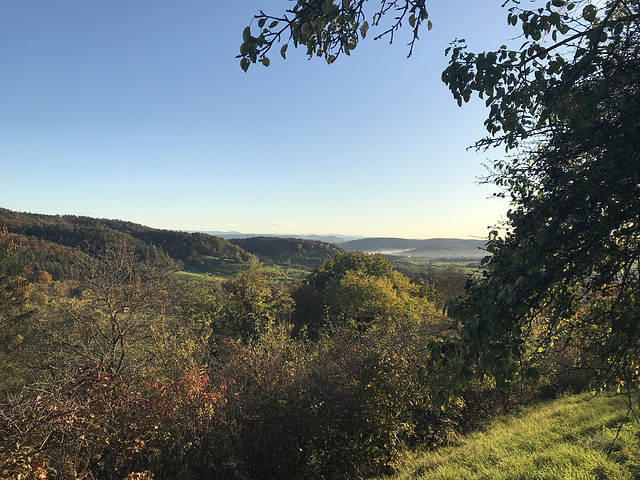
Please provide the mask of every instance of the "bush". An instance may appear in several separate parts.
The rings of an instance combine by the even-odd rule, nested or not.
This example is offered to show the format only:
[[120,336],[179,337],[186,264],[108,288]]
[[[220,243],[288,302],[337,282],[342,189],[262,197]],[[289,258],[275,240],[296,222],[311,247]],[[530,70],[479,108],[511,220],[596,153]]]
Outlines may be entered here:
[[391,321],[363,334],[348,328],[335,329],[331,336],[323,335],[316,341],[291,338],[288,328],[276,326],[248,345],[228,340],[222,350],[227,352],[226,357],[217,361],[210,373],[214,383],[229,385],[218,431],[209,436],[207,452],[216,452],[219,469],[216,473],[221,478],[349,478],[388,470],[399,452],[408,444],[422,438],[416,427],[429,409],[428,394],[419,385],[416,376],[428,338],[429,325]]

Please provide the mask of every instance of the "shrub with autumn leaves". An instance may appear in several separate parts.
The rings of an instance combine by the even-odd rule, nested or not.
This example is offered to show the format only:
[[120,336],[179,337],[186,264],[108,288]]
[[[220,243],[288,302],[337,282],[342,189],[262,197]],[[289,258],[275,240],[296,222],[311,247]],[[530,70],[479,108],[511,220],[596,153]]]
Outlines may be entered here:
[[[433,408],[433,391],[417,379],[429,342],[443,335],[451,322],[437,313],[421,286],[392,271],[382,258],[351,254],[339,256],[316,274],[298,300],[313,300],[297,307],[294,323],[306,311],[318,314],[314,321],[291,324],[289,320],[294,303],[289,292],[255,267],[223,285],[192,287],[191,295],[175,299],[181,292],[168,282],[150,290],[141,289],[144,283],[116,277],[115,291],[141,292],[139,308],[101,310],[96,307],[84,315],[73,315],[77,309],[55,310],[58,301],[86,302],[89,294],[47,285],[47,293],[64,297],[40,303],[41,312],[33,318],[33,343],[25,353],[37,353],[29,376],[42,382],[0,399],[0,478],[17,479],[55,478],[96,480],[149,479],[268,479],[362,478],[390,470],[404,448],[419,443],[433,445],[447,440],[451,431],[465,427],[465,412],[463,403],[443,413]],[[115,339],[123,368],[114,368],[114,362],[95,363],[107,345]],[[159,295],[156,309],[146,308],[146,291]],[[61,327],[83,323],[85,337]],[[107,326],[122,332],[95,340]],[[472,395],[485,389],[482,384],[468,395],[487,404],[485,397]],[[110,288],[108,277],[96,277],[95,283]],[[132,258],[127,250],[112,252]]]
[[190,455],[189,449],[196,449],[199,442],[213,430],[212,425],[216,403],[223,400],[223,388],[212,389],[206,373],[188,371],[177,381],[139,381],[136,388],[114,374],[106,372],[98,366],[80,372],[78,378],[29,389],[7,399],[0,407],[0,478],[77,478],[81,479],[114,478],[120,479],[134,472],[180,470]]
[[[209,448],[206,454],[216,457],[215,478],[353,478],[387,470],[405,446],[422,438],[422,420],[429,411],[429,394],[419,385],[416,373],[421,361],[421,354],[428,340],[429,322],[419,325],[406,320],[382,325],[365,333],[346,328],[338,329],[313,341],[292,338],[288,327],[274,327],[248,345],[229,340],[220,348],[226,353],[210,367],[213,384],[227,384],[226,402],[220,406],[220,430],[208,437]],[[437,428],[445,438],[442,424]]]

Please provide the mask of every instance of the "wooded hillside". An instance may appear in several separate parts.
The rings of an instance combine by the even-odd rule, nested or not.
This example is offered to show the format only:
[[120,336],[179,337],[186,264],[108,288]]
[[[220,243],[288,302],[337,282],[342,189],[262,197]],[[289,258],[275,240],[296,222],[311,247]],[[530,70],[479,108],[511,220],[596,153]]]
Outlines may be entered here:
[[258,259],[268,264],[283,265],[295,265],[301,268],[316,268],[341,249],[324,242],[292,239],[263,237],[231,241],[203,233],[156,229],[127,221],[68,215],[48,215],[18,212],[0,208],[0,227],[5,227],[9,233],[20,236],[30,245],[23,254],[36,269],[46,270],[57,278],[63,274],[68,257],[73,249],[99,251],[110,243],[121,242],[136,246],[140,250],[149,247],[156,247],[173,259],[181,262],[186,270],[205,274],[209,265],[223,263],[239,264]]

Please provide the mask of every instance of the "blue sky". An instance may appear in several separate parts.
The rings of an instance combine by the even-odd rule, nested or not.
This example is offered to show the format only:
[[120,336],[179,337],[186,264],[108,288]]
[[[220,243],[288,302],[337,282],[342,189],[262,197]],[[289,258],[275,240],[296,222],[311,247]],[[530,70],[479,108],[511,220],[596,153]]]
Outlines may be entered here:
[[286,62],[274,53],[270,68],[254,65],[245,74],[239,67],[238,55],[243,29],[258,11],[281,12],[291,4],[287,1],[141,0],[1,0],[0,11],[0,207],[35,213],[88,215],[132,221],[159,228],[191,230],[234,230],[247,233],[328,233],[415,238],[448,237],[486,237],[487,227],[501,220],[509,205],[490,197],[495,188],[477,185],[477,177],[486,173],[482,163],[503,152],[469,152],[465,148],[483,136],[484,105],[479,100],[459,108],[439,78],[446,63],[443,50],[456,37],[466,38],[472,50],[495,49],[518,32],[508,27],[502,1],[441,0],[428,3],[433,30],[423,33],[409,59],[406,34],[398,36],[392,46],[385,40],[373,41],[374,28],[350,57],[342,57],[330,67],[318,59],[309,61],[302,50],[290,47]]

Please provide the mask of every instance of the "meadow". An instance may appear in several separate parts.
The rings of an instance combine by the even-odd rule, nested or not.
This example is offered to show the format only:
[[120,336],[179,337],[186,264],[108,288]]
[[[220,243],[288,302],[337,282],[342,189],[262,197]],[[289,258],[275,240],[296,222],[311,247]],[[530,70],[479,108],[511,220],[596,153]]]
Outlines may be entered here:
[[[192,266],[187,270],[183,270],[176,273],[178,277],[189,280],[227,280],[242,271],[248,265],[240,259],[232,259],[209,256],[203,256],[198,259],[198,263]],[[311,270],[300,266],[294,266],[286,265],[273,264],[263,266],[264,272],[273,276],[275,280],[285,283],[290,283],[301,280],[309,274]]]
[[[399,474],[380,477],[377,480],[434,480],[489,479],[493,480],[536,479],[542,480],[573,479],[594,479],[627,480],[640,478],[640,426],[633,412],[629,410],[629,398],[624,395],[613,396],[585,394],[565,396],[553,401],[534,404],[495,419],[487,429],[454,439],[452,445],[425,452],[415,452],[405,457]],[[637,410],[637,398],[632,403]]]

